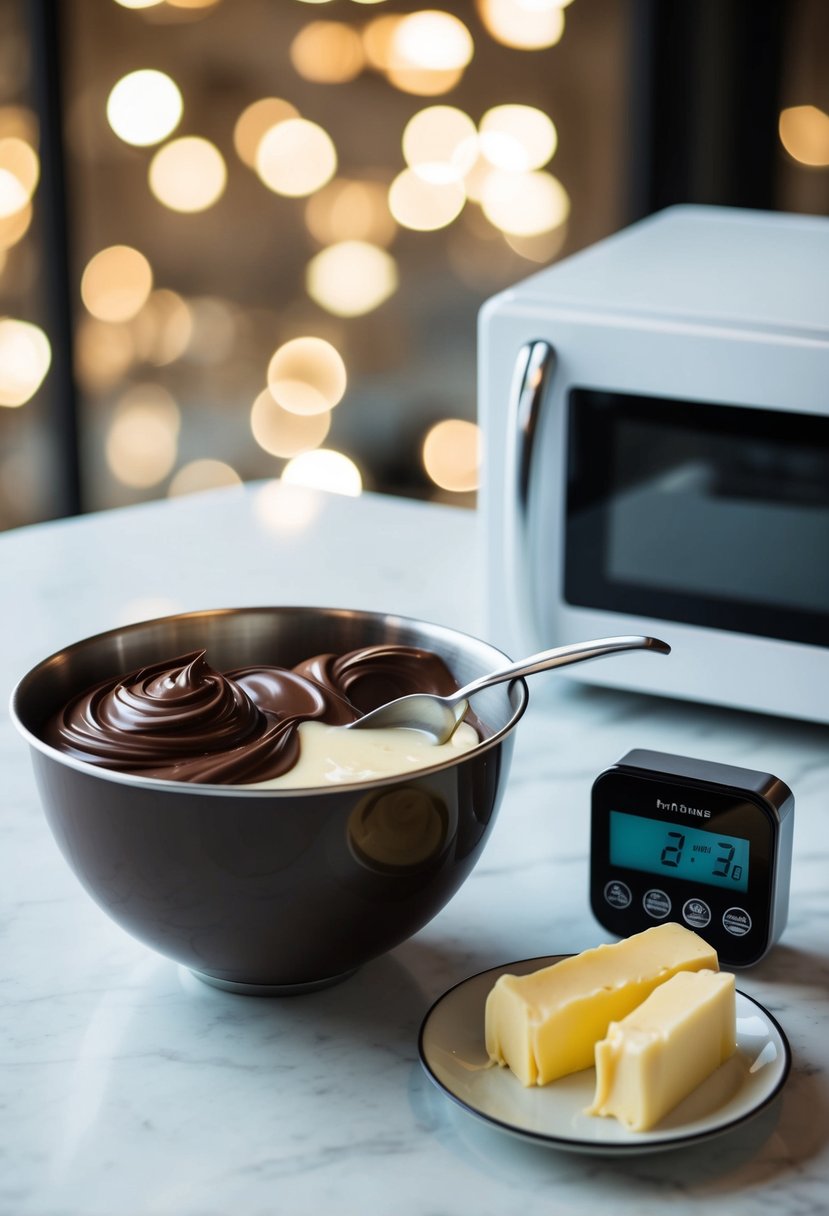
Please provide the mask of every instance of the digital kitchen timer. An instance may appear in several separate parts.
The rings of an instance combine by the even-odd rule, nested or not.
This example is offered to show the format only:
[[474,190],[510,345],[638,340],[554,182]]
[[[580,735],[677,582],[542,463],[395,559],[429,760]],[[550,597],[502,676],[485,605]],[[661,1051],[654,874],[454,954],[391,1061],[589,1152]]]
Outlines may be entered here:
[[670,919],[693,929],[716,949],[721,963],[739,968],[757,963],[782,935],[788,912],[795,798],[789,788],[772,774],[636,748],[595,779],[592,792],[590,899],[595,918],[614,935],[626,936]]

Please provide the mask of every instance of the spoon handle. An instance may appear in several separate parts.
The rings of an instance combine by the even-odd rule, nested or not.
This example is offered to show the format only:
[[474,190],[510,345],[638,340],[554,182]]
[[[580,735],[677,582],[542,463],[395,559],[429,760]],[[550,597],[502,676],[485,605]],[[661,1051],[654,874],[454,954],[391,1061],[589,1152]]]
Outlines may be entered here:
[[602,657],[629,650],[651,650],[657,653],[669,654],[671,648],[667,643],[652,637],[637,635],[625,635],[562,646],[541,652],[479,678],[460,689],[447,700],[452,702],[466,698],[493,685],[509,680],[531,675],[542,671]]

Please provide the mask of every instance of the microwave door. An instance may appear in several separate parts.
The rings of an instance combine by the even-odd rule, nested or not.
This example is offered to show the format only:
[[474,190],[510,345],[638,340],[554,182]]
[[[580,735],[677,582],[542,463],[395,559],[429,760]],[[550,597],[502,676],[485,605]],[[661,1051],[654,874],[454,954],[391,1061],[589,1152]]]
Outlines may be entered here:
[[570,395],[570,427],[575,440],[568,497],[564,600],[570,605],[812,645],[825,645],[829,600],[829,419],[786,412],[573,390]]

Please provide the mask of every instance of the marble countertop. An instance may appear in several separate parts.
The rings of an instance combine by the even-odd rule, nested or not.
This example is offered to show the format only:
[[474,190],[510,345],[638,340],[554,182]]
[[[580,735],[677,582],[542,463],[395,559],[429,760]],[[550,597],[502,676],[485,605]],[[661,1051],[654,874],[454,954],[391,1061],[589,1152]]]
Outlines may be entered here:
[[[40,811],[26,749],[0,705],[0,754],[5,792],[0,809],[0,1053],[0,1213],[4,1216],[200,1216],[393,1212],[398,1216],[640,1212],[819,1213],[829,1204],[829,1033],[829,852],[826,826],[829,730],[813,725],[592,688],[541,675],[532,682],[530,708],[519,728],[511,778],[493,835],[476,870],[445,910],[415,937],[333,989],[281,1001],[240,997],[212,989],[128,937],[93,904],[62,861]],[[620,1160],[573,1156],[519,1141],[479,1122],[447,1100],[427,1079],[417,1060],[417,1030],[429,1005],[445,989],[477,971],[509,960],[583,949],[607,937],[590,915],[587,897],[589,793],[595,775],[631,747],[653,748],[772,771],[793,787],[797,802],[790,916],[783,942],[758,966],[738,975],[738,986],[774,1012],[792,1043],[794,1067],[781,1097],[750,1124],[695,1148]],[[342,499],[267,483],[19,530],[0,537],[3,687],[7,690],[34,662],[71,641],[121,623],[179,610],[278,603],[316,603],[401,612],[481,632],[476,516],[457,509],[373,497]]]

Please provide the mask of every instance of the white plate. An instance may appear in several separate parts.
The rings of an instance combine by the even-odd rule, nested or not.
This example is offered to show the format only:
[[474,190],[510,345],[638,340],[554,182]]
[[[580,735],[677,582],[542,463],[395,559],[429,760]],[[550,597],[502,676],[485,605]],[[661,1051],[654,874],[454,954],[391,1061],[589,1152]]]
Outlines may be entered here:
[[524,974],[556,962],[564,956],[549,956],[503,965],[478,974],[453,987],[435,1002],[423,1021],[419,1041],[420,1059],[427,1073],[440,1089],[472,1114],[497,1127],[531,1141],[570,1151],[621,1155],[674,1148],[724,1133],[758,1114],[778,1094],[788,1075],[792,1056],[786,1036],[771,1014],[753,999],[737,991],[737,1052],[648,1133],[631,1132],[615,1119],[590,1116],[584,1113],[594,1097],[595,1070],[587,1069],[543,1087],[525,1088],[508,1069],[489,1066],[484,1041],[484,1010],[487,995],[501,973]]

